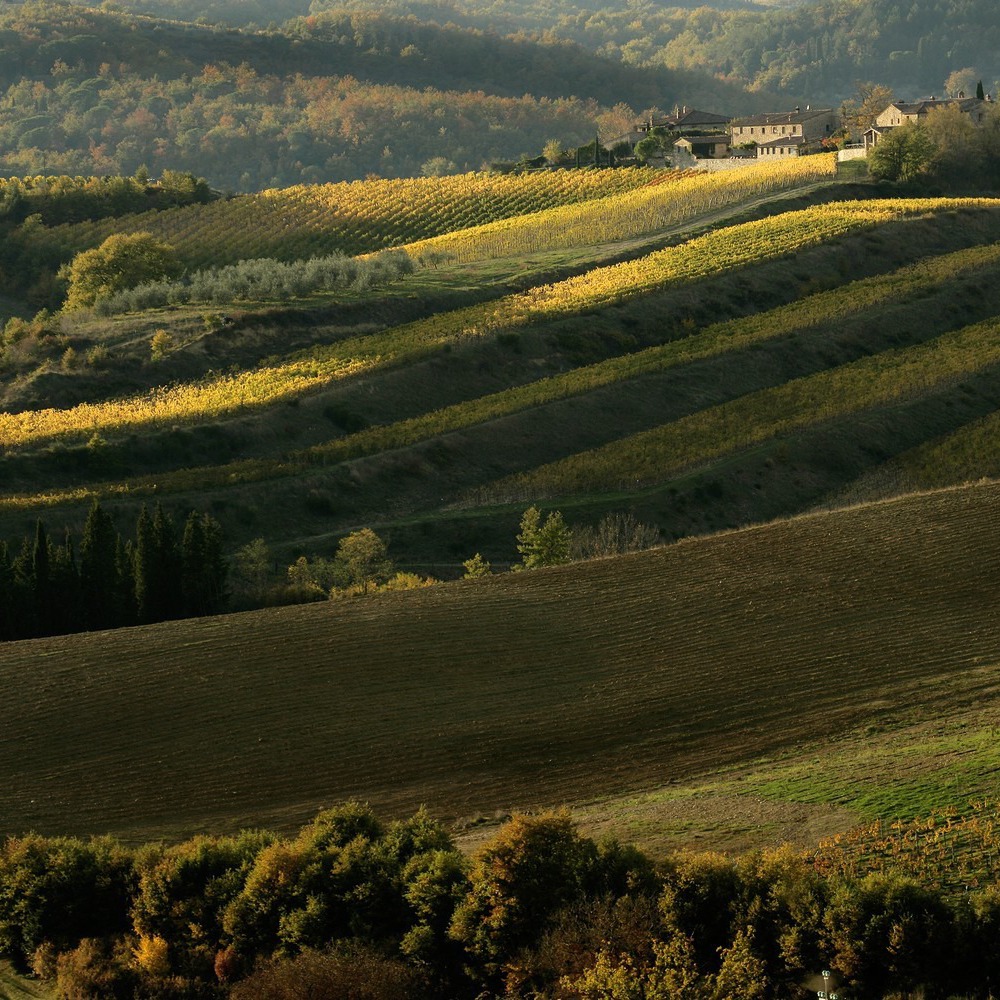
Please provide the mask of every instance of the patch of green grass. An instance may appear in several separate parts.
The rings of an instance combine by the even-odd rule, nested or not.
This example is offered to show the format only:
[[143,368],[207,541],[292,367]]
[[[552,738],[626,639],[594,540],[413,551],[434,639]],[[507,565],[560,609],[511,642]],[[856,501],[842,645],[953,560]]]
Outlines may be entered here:
[[18,975],[13,969],[9,962],[3,961],[0,965],[0,1000],[55,1000],[55,991],[50,984],[41,982]]

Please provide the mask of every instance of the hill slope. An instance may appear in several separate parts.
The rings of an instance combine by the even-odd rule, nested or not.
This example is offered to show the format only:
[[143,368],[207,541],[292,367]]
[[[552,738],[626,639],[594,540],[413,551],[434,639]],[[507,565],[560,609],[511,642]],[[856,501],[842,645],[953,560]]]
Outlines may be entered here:
[[[714,771],[782,753],[811,761],[833,739],[840,751],[885,732],[976,710],[974,728],[995,725],[1000,663],[1000,628],[994,611],[1000,558],[1000,485],[987,484],[813,516],[691,541],[636,555],[373,598],[5,645],[0,652],[0,681],[3,685],[0,809],[6,831],[112,832],[142,838],[262,823],[288,828],[323,805],[357,795],[390,812],[406,812],[424,802],[446,817],[563,803],[701,780]],[[972,769],[964,790],[976,794],[989,779]],[[891,786],[893,762],[887,759],[878,780],[884,792]]]

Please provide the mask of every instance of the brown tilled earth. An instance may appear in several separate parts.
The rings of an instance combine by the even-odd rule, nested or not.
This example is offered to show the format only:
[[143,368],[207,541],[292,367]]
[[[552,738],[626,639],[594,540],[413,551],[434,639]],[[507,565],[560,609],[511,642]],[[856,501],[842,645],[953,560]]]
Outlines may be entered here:
[[[446,818],[491,817],[511,809],[582,803],[685,782],[771,754],[815,744],[829,733],[846,734],[993,704],[999,679],[1000,631],[995,610],[1000,572],[1000,485],[991,484],[803,518],[687,542],[641,554],[376,597],[11,644],[0,647],[0,812],[5,833],[115,833],[129,838],[176,837],[259,824],[288,830],[322,807],[356,796],[393,816],[424,805]],[[691,812],[765,809],[749,825],[825,833],[851,823],[850,809],[776,807],[721,800],[693,805]],[[690,842],[720,847],[695,834],[713,822],[688,827]]]

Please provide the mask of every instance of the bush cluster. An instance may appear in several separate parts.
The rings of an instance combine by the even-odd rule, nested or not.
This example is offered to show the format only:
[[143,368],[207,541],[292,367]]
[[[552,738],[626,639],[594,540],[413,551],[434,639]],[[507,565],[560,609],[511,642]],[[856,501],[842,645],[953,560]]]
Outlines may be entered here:
[[146,282],[99,300],[95,309],[99,314],[108,315],[187,303],[230,304],[240,300],[261,301],[285,300],[302,297],[318,292],[349,288],[361,289],[391,281],[413,271],[413,262],[405,251],[383,251],[368,258],[350,258],[339,254],[288,263],[270,259],[247,260],[216,269],[198,270],[177,280]]
[[422,810],[407,820],[384,823],[366,806],[350,803],[321,813],[289,840],[261,831],[130,848],[107,838],[87,841],[31,835],[9,839],[0,851],[0,949],[21,968],[53,979],[62,997],[272,998],[314,996],[391,998],[557,997],[563,1000],[720,1000],[727,997],[786,998],[813,996],[821,969],[842,994],[860,1000],[906,995],[985,998],[1000,972],[1000,959],[992,945],[1000,922],[1000,895],[994,887],[953,901],[902,876],[881,873],[856,880],[821,875],[808,856],[784,846],[734,859],[711,853],[670,857],[658,869],[637,849],[581,837],[566,814],[514,817],[471,860],[458,851],[447,829]]

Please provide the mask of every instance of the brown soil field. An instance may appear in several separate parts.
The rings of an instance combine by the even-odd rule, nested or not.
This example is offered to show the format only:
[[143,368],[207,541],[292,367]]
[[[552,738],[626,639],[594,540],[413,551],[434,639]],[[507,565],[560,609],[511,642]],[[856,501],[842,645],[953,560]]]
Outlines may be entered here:
[[[572,805],[695,781],[770,754],[810,751],[834,733],[843,739],[993,706],[1000,684],[1000,484],[982,484],[748,528],[632,555],[376,597],[17,643],[0,647],[0,809],[4,833],[115,833],[128,839],[171,838],[259,825],[289,830],[320,808],[351,797],[363,798],[388,815],[405,814],[423,805],[451,820],[493,816],[511,809]],[[819,822],[820,833],[850,820],[849,802]],[[804,809],[796,823],[817,826],[817,809]]]

